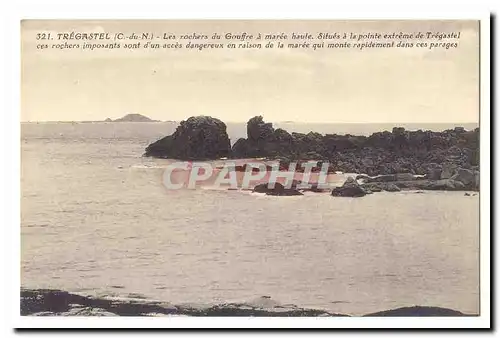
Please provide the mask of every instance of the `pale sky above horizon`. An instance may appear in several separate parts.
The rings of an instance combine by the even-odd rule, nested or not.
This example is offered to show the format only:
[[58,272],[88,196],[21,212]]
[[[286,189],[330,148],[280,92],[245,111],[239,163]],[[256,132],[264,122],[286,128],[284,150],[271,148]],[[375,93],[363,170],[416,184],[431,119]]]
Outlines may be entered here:
[[[195,115],[209,115],[227,122],[244,122],[256,115],[263,115],[266,120],[326,123],[429,123],[450,122],[463,123],[479,121],[479,25],[477,21],[326,21],[322,20],[280,21],[232,21],[184,20],[146,21],[142,20],[74,21],[24,20],[21,25],[21,121],[71,121],[115,119],[129,113],[137,113],[159,120],[182,120]],[[284,33],[355,32],[462,32],[458,48],[444,49],[408,48],[355,50],[351,49],[301,50],[280,49],[258,50],[165,50],[157,51],[116,49],[112,50],[37,50],[36,32],[53,32],[150,32],[156,34],[204,33],[210,36],[214,32]]]

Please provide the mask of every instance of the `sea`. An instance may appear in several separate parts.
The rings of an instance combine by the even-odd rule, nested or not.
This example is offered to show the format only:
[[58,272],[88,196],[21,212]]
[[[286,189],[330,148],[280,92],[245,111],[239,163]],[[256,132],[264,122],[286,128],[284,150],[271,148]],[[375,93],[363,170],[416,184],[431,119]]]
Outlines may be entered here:
[[[100,297],[116,297],[163,301],[175,304],[218,304],[266,296],[285,304],[355,315],[415,305],[445,307],[471,314],[479,314],[479,194],[467,196],[462,192],[425,191],[381,192],[358,198],[335,198],[326,193],[306,192],[304,196],[268,196],[247,191],[210,188],[168,190],[162,183],[162,175],[169,160],[142,157],[146,145],[173,132],[178,124],[174,122],[148,123],[79,123],[30,122],[21,124],[21,285],[25,288],[44,288],[57,289]],[[473,130],[475,124],[305,124],[282,122],[273,125],[290,131],[366,135],[401,125],[409,130],[422,129],[440,131],[458,126]],[[228,133],[233,143],[240,137],[246,137],[246,124],[228,123]],[[334,180],[341,185],[347,175],[338,173]]]

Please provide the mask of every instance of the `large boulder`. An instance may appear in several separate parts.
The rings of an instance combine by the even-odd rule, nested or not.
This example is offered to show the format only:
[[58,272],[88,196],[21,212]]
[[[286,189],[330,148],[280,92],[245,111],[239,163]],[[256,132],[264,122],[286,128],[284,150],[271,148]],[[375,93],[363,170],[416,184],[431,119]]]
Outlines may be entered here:
[[226,129],[226,125],[218,119],[207,116],[195,116],[181,122],[174,133],[159,140],[149,145],[146,149],[144,156],[148,156],[164,158],[170,158],[182,160],[212,160],[230,156],[231,152],[230,141]]
[[331,195],[337,197],[362,197],[372,192],[369,190],[367,190],[360,186],[354,178],[350,177],[349,177],[344,183],[341,187],[337,187],[333,189]]
[[243,138],[239,138],[234,144],[232,148],[232,153],[233,157],[238,158],[247,158],[250,152],[250,146],[248,140]]

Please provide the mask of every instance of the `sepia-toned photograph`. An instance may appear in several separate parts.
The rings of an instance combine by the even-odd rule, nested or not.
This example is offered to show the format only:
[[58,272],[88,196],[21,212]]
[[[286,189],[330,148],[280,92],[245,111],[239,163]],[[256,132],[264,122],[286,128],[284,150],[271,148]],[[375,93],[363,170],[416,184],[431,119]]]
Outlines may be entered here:
[[114,316],[145,317],[481,317],[480,242],[480,48],[481,22],[477,20],[60,20],[25,19],[21,21],[21,92],[20,133],[21,181],[20,316],[77,317]]

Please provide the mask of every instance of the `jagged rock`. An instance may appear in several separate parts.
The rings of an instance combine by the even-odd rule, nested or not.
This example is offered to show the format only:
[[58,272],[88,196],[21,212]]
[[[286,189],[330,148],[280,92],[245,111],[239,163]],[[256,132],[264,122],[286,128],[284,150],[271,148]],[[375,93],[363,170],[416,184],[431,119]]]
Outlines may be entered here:
[[348,178],[341,187],[337,187],[333,189],[331,195],[337,197],[362,197],[366,195],[367,194],[371,193],[371,191],[365,189],[357,183],[355,179],[351,177],[348,177]]
[[199,116],[195,117],[190,117],[187,121],[182,121],[173,134],[165,137],[149,145],[146,149],[145,156],[149,156],[185,160],[205,160],[216,159],[229,156],[231,152],[230,141],[226,129],[226,125],[218,119],[207,116]]
[[264,122],[262,116],[257,116],[250,119],[247,124],[247,136],[249,141],[258,141],[267,139],[272,137],[274,132],[274,128],[272,127],[272,123],[268,123]]

